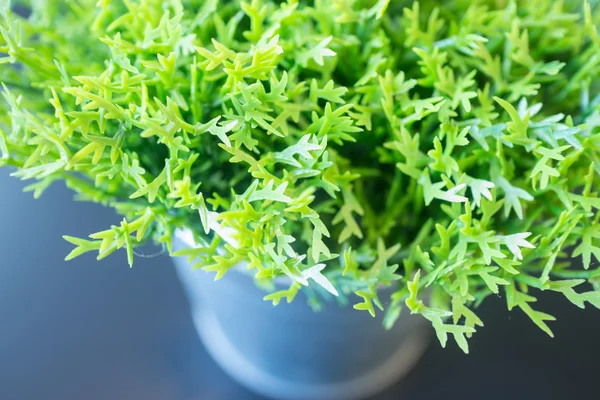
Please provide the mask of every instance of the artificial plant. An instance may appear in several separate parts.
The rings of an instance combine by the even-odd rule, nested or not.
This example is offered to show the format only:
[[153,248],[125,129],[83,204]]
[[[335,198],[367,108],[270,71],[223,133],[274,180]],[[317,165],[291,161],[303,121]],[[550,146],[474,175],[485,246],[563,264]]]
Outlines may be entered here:
[[600,237],[598,184],[600,172],[600,44],[597,1],[506,0],[450,1],[339,0],[237,1],[199,0],[45,0],[12,3],[26,18],[13,13],[8,0],[1,0],[0,80],[3,84],[0,123],[0,165],[13,167],[15,176],[36,181],[26,188],[37,197],[54,181],[64,181],[78,199],[110,205],[125,217],[121,223],[85,238],[64,237],[76,246],[68,259],[93,250],[101,259],[124,247],[131,265],[135,247],[152,240],[171,252],[176,229],[190,231],[199,245],[178,252],[195,260],[195,265],[221,278],[236,265],[245,265],[265,287],[276,276],[289,276],[290,288],[270,291],[265,300],[290,301],[303,289],[317,306],[315,293],[330,294],[369,313],[385,312],[385,325],[391,326],[404,308],[431,321],[443,346],[451,334],[463,351],[468,351],[467,339],[482,322],[472,310],[490,294],[501,294],[510,309],[519,308],[549,335],[552,316],[534,309],[537,290],[558,291],[578,307],[600,306]]

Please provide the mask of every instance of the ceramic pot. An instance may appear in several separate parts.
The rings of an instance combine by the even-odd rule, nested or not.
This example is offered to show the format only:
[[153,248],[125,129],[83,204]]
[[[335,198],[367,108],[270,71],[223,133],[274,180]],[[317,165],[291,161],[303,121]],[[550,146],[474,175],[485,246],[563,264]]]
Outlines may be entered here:
[[[188,297],[195,324],[202,341],[213,358],[231,377],[255,392],[276,399],[342,399],[346,400],[365,398],[387,388],[408,372],[422,355],[430,337],[429,326],[419,317],[403,312],[392,330],[385,330],[382,325],[383,312],[374,318],[366,312],[328,302],[322,311],[315,312],[308,306],[301,292],[291,304],[283,302],[277,306],[263,300],[265,293],[255,285],[251,276],[242,269],[231,269],[222,280],[214,281],[214,275],[200,270],[194,270],[184,257],[175,257],[174,261],[177,271]],[[173,242],[176,250],[190,245],[177,237]]]

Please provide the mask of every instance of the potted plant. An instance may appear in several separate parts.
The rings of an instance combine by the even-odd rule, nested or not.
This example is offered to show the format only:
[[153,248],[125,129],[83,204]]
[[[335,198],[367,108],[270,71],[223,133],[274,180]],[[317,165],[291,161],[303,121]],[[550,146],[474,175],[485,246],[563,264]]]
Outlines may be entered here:
[[577,307],[600,306],[600,237],[598,183],[600,178],[599,15],[588,1],[538,2],[341,0],[329,1],[93,0],[13,2],[26,17],[16,15],[6,0],[0,2],[2,109],[0,116],[0,165],[14,168],[14,176],[35,181],[27,188],[37,197],[54,181],[64,181],[78,199],[106,204],[124,216],[121,223],[83,239],[65,236],[75,247],[67,259],[92,251],[102,258],[124,248],[131,266],[135,247],[153,241],[174,256],[203,341],[222,366],[247,386],[279,398],[347,398],[365,396],[391,383],[417,360],[428,335],[421,322],[429,320],[442,346],[451,338],[467,353],[468,339],[482,323],[474,309],[489,296],[523,312],[548,335],[553,317],[535,308],[535,295],[541,290],[560,292]]

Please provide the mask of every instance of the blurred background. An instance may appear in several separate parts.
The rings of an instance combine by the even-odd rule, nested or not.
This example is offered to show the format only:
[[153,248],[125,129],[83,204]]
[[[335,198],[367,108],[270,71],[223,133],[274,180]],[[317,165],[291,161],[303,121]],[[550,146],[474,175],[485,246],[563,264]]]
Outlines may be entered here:
[[[196,334],[184,296],[169,257],[138,258],[133,268],[127,266],[125,252],[120,252],[98,263],[92,254],[68,262],[62,260],[72,247],[61,238],[63,234],[82,237],[120,222],[120,218],[102,206],[72,201],[72,194],[60,183],[52,187],[37,201],[28,193],[22,193],[23,183],[8,176],[8,169],[0,169],[0,400],[258,400],[262,398],[246,391],[226,376],[207,355]],[[504,298],[489,298],[478,312],[485,324],[470,341],[471,355],[464,355],[451,340],[445,350],[434,340],[418,366],[394,387],[373,399],[378,400],[421,399],[598,399],[597,375],[600,352],[600,309],[578,310],[559,295],[543,294],[538,308],[556,316],[558,321],[550,324],[556,336],[552,340],[518,311],[507,312]]]

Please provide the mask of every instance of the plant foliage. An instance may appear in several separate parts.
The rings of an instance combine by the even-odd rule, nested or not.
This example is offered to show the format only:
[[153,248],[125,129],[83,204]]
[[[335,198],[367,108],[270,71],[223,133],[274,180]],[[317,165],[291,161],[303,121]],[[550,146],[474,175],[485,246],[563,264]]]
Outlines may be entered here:
[[600,179],[600,13],[597,1],[494,1],[284,0],[42,0],[23,2],[32,12],[25,18],[13,13],[7,0],[0,1],[0,79],[3,84],[0,123],[0,164],[15,168],[14,176],[35,181],[29,188],[37,197],[53,182],[63,180],[81,199],[111,205],[125,218],[118,224],[84,239],[64,237],[76,246],[69,258],[91,251],[102,258],[124,248],[131,265],[135,247],[152,239],[172,252],[172,239],[177,229],[190,229],[200,246],[179,252],[219,279],[237,265],[246,265],[262,283],[279,276],[289,276],[290,288],[266,295],[271,302],[290,301],[303,289],[348,300],[370,314],[385,312],[385,325],[391,326],[404,308],[431,321],[443,346],[450,336],[467,353],[467,340],[483,323],[473,309],[491,293],[503,296],[509,309],[519,308],[549,335],[552,316],[535,309],[535,290],[557,291],[577,306],[600,306],[600,236],[598,183]]

